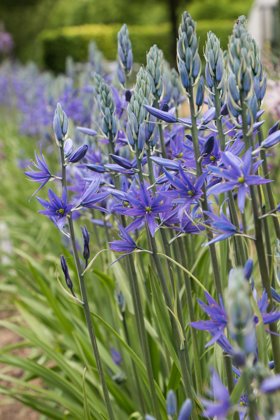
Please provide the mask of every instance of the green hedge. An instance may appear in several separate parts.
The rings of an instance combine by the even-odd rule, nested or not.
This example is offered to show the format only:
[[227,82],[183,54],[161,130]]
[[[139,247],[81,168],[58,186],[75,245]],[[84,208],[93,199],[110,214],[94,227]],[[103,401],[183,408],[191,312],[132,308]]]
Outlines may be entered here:
[[[243,15],[247,16],[253,3],[253,0],[235,0],[231,1],[227,0],[201,0],[197,1],[193,1],[187,8],[187,9],[193,18],[198,21],[206,19],[208,20],[213,19],[237,19],[238,16]],[[183,12],[185,9],[185,5],[180,11]]]
[[[115,60],[117,51],[117,33],[122,25],[116,24],[112,25],[86,25],[70,27],[65,27],[58,30],[44,31],[41,36],[43,60],[45,66],[50,69],[56,72],[64,72],[66,56],[70,56],[76,61],[84,61],[87,59],[88,43],[93,40],[108,60]],[[175,60],[171,52],[171,37],[170,26],[166,24],[147,26],[139,26],[129,25],[129,30],[133,48],[134,62],[144,63],[146,53],[152,45],[156,43],[164,52],[166,59],[171,62]],[[210,29],[219,37],[223,48],[227,47],[228,38],[234,22],[230,20],[214,20],[209,21],[200,21],[197,26],[197,30],[200,41],[200,48],[202,53],[205,42],[207,33]]]

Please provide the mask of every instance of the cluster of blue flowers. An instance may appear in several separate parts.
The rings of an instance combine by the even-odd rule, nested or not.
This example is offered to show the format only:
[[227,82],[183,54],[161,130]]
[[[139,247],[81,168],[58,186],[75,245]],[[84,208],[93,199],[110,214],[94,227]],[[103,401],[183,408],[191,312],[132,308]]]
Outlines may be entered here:
[[[73,85],[69,81],[64,85],[64,99],[57,105],[53,120],[54,133],[61,159],[61,173],[52,173],[43,155],[36,154],[34,165],[25,174],[40,185],[36,193],[52,180],[58,184],[56,191],[49,189],[47,200],[38,197],[43,213],[71,240],[84,302],[83,271],[75,243],[73,220],[82,219],[85,212],[90,215],[91,222],[105,228],[110,249],[123,255],[124,266],[132,280],[132,292],[141,343],[148,367],[150,362],[141,319],[141,303],[137,294],[137,280],[132,256],[134,252],[149,252],[161,286],[163,297],[169,312],[175,352],[179,358],[186,401],[179,412],[178,419],[196,418],[201,411],[205,417],[224,419],[231,414],[252,419],[259,418],[258,397],[280,389],[280,350],[277,325],[280,315],[275,306],[280,299],[277,290],[277,277],[271,256],[280,232],[277,216],[279,204],[275,203],[268,171],[267,151],[280,142],[279,122],[275,124],[264,139],[261,103],[265,94],[266,80],[257,46],[247,31],[245,17],[240,17],[235,24],[226,55],[221,49],[219,41],[213,32],[208,33],[205,51],[205,70],[203,74],[195,23],[188,13],[184,13],[179,30],[177,53],[178,73],[165,62],[161,51],[154,45],[147,54],[147,64],[140,68],[132,85],[133,52],[127,27],[123,26],[118,37],[118,63],[115,75],[107,74],[96,65],[88,67],[86,80],[77,95],[77,103],[66,100],[65,95],[74,95]],[[225,387],[216,371],[212,371],[210,400],[200,399],[199,381],[188,357],[184,312],[178,283],[171,270],[169,279],[164,276],[159,258],[159,248],[172,260],[171,243],[190,244],[194,237],[202,238],[200,244],[209,248],[214,298],[208,290],[205,294],[206,302],[198,300],[199,305],[209,320],[194,319],[192,310],[195,304],[190,283],[186,288],[190,324],[186,328],[205,330],[212,336],[206,347],[218,344],[223,351],[227,382]],[[232,267],[226,292],[219,265],[216,246],[222,240],[232,251],[226,256],[228,268]],[[167,413],[171,419],[178,413],[175,393],[171,390],[167,396]],[[90,240],[87,228],[83,227],[83,258],[87,267],[90,256]],[[153,377],[149,377],[153,402],[150,414],[145,419],[160,418],[153,387]],[[259,330],[269,332],[271,351],[262,353]],[[61,263],[67,286],[75,296],[75,283],[70,278],[66,262],[62,256]],[[272,418],[280,408],[271,409],[268,402],[262,406],[264,418]],[[231,394],[240,380],[245,384],[235,401]],[[113,418],[106,388],[103,383],[104,398],[107,403],[109,419]],[[261,282],[256,288],[253,279],[253,261]],[[46,116],[49,111],[49,102],[40,102]],[[39,77],[34,89],[44,86],[44,78]],[[183,257],[178,263],[190,269]],[[179,316],[176,324],[172,315],[176,310]],[[33,127],[35,114],[30,112]],[[115,239],[116,228],[120,239]],[[185,357],[179,357],[183,348]],[[275,376],[269,373],[274,368]]]

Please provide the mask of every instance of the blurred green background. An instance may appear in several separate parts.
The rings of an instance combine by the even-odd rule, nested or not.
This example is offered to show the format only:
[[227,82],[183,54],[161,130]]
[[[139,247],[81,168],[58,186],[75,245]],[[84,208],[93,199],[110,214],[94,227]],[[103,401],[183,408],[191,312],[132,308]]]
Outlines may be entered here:
[[50,68],[56,71],[63,71],[66,57],[70,55],[76,60],[85,60],[87,55],[87,45],[90,40],[94,40],[107,58],[113,60],[116,55],[116,35],[122,23],[128,23],[133,45],[135,61],[143,61],[146,52],[150,45],[156,42],[164,51],[166,58],[171,62],[175,60],[175,49],[176,35],[181,13],[185,10],[189,11],[194,19],[199,21],[198,28],[202,46],[207,31],[211,29],[221,38],[222,44],[226,44],[234,20],[241,14],[247,15],[251,7],[253,0],[125,0],[0,0],[0,20],[4,22],[6,29],[13,34],[15,45],[14,54],[23,61],[33,60],[42,66]]

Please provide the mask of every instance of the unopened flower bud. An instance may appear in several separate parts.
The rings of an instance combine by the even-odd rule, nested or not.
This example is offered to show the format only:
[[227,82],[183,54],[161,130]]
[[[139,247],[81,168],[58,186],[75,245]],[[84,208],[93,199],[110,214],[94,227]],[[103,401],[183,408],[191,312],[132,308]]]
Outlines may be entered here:
[[55,112],[53,120],[53,128],[55,135],[56,141],[58,145],[58,146],[62,147],[62,143],[65,139],[67,134],[68,128],[68,119],[60,104],[58,102]]
[[65,259],[64,256],[60,256],[62,257],[60,258],[62,270],[64,274],[65,280],[67,286],[70,290],[73,295],[74,297],[75,295],[73,289],[73,284],[71,279],[69,273],[68,267]]
[[251,277],[253,270],[253,260],[249,259],[248,259],[245,264],[244,267],[244,277],[249,281]]
[[85,226],[81,228],[83,237],[84,245],[83,251],[83,255],[85,262],[86,266],[87,266],[89,258],[90,258],[90,251],[89,246],[90,238],[89,233],[86,227]]
[[192,401],[189,399],[187,399],[183,404],[181,408],[179,413],[178,420],[189,420],[191,416],[192,410]]
[[204,78],[202,75],[199,80],[198,87],[197,86],[196,100],[196,104],[199,109],[203,104],[204,98],[204,92],[205,88],[204,83]]
[[167,415],[170,416],[175,416],[177,412],[177,401],[175,392],[173,390],[169,390],[167,394],[166,404],[167,410]]

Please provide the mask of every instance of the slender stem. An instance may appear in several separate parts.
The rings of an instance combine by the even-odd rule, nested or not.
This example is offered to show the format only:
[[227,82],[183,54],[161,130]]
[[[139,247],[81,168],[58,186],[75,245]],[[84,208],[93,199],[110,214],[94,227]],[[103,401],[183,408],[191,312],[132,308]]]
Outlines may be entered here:
[[135,313],[138,332],[147,369],[148,378],[150,389],[153,408],[156,418],[160,419],[161,417],[158,404],[155,388],[155,384],[152,365],[151,357],[149,349],[146,331],[142,306],[140,292],[138,284],[137,275],[134,264],[132,255],[128,255],[128,261],[129,275],[130,285]]
[[110,154],[114,154],[114,140],[111,130],[109,133],[109,140],[108,147],[109,155],[109,159],[110,163],[112,163],[112,159],[110,155]]
[[[256,238],[255,242],[261,276],[262,284],[267,294],[269,302],[268,309],[269,313],[273,308],[271,289],[270,280],[267,265],[265,250],[263,242],[261,221],[259,218],[259,213],[258,209],[259,207],[256,196],[255,191],[253,186],[251,186],[250,189],[252,201],[253,213],[255,228],[255,234]],[[272,333],[270,335],[275,365],[275,371],[280,374],[280,352],[279,337],[274,333],[278,334],[277,323],[270,323],[270,329]]]
[[[271,244],[271,239],[269,231],[268,221],[267,218],[261,218],[260,224],[261,223],[263,228],[265,241],[266,251],[267,258],[268,270],[272,285],[275,286],[275,278],[273,266],[273,258]],[[266,212],[266,208],[263,202],[261,186],[258,186],[257,189],[261,210],[261,214],[264,215]]]
[[[160,138],[161,152],[163,157],[166,158],[167,156],[165,144],[163,132],[162,124],[159,124],[159,134]],[[153,106],[159,109],[159,99],[160,99],[156,94],[156,97]]]
[[245,101],[243,97],[243,94],[241,94],[241,99],[242,115],[241,113],[242,119],[242,126],[243,138],[245,143],[246,149],[250,149],[249,148],[251,144],[249,143],[251,143],[247,133],[248,128],[247,123],[247,119],[246,106]]
[[[245,264],[247,258],[246,257],[246,253],[243,244],[242,238],[239,236],[234,236],[235,252],[236,263],[240,266]],[[239,231],[239,223],[236,209],[235,204],[231,190],[228,194],[229,200],[229,205],[231,218],[232,222],[238,229]]]
[[228,387],[229,393],[231,393],[234,387],[234,382],[232,369],[232,365],[231,361],[230,356],[225,353],[224,354],[224,361],[227,378]]
[[225,135],[224,135],[222,123],[221,118],[222,118],[221,111],[221,102],[220,98],[219,91],[216,86],[216,82],[215,81],[214,94],[215,101],[216,117],[216,122],[218,130],[219,137],[220,141],[221,149],[223,152],[225,149]]
[[[275,207],[275,202],[272,190],[271,184],[267,183],[264,187],[264,191],[266,195],[266,200],[269,204],[269,210],[274,210],[276,206]],[[267,159],[265,150],[261,150],[262,167],[263,169],[264,177],[268,179],[269,177],[269,173]],[[276,233],[277,238],[280,239],[280,225],[278,219],[275,217],[273,217],[274,228]],[[263,137],[261,127],[258,132],[258,136],[259,144],[263,141]]]
[[[195,375],[197,388],[195,389],[199,392],[203,391],[202,390],[201,369],[199,358],[198,346],[197,339],[196,330],[191,327],[191,331],[193,350],[195,370]],[[175,302],[177,302],[178,308],[178,316],[181,326],[184,337],[185,342],[187,341],[185,328],[184,323],[182,305],[178,289],[175,285],[173,273],[169,263],[167,263],[170,278]],[[187,300],[187,304],[189,315],[191,321],[195,321],[194,310],[193,306],[191,288],[190,279],[185,275],[185,280]],[[161,231],[165,254],[171,257],[170,247],[169,247],[165,231],[162,229]],[[177,261],[184,264],[182,254],[181,255],[182,248],[178,247],[178,243],[179,242],[175,241],[175,257]],[[181,272],[177,266],[178,280],[181,276]],[[185,352],[188,351],[185,345]],[[187,359],[188,357],[187,353],[186,355]]]
[[194,101],[193,89],[194,88],[190,87],[189,92],[189,99],[191,118],[192,126],[191,130],[192,134],[192,139],[194,150],[196,164],[196,168],[197,176],[201,176],[202,172],[200,161],[200,154],[198,138],[198,132],[196,119],[196,115]]
[[183,349],[180,342],[180,334],[178,330],[178,327],[175,322],[172,313],[172,304],[169,292],[164,274],[162,270],[162,266],[159,259],[157,251],[157,246],[154,238],[150,234],[147,227],[147,234],[149,241],[151,245],[152,252],[152,256],[160,281],[163,292],[164,297],[167,307],[170,311],[170,320],[176,348],[177,353],[179,358],[182,371],[182,377],[185,391],[189,397],[193,397],[192,384],[192,380],[190,372],[190,362],[188,353],[185,342]]
[[62,186],[64,188],[66,188],[67,184],[66,177],[66,167],[64,159],[64,148],[62,143],[62,146],[60,148],[60,156],[61,162],[62,178],[61,176]]
[[[142,393],[138,375],[137,370],[135,364],[133,360],[131,360],[131,363],[134,377],[136,384],[137,396],[139,399],[140,404],[142,412],[143,413],[147,412],[146,411],[145,404]],[[126,314],[124,310],[122,313],[122,320],[124,331],[125,336],[127,344],[131,347],[131,342],[128,328],[126,320]]]
[[[76,245],[75,233],[74,228],[72,217],[72,212],[67,216],[68,222],[71,242],[77,274],[79,282],[83,305],[83,308],[90,340],[98,371],[98,372],[102,387],[104,399],[108,414],[110,420],[114,420],[114,416],[107,386],[99,352],[93,324],[91,317],[86,288],[83,275],[82,276],[83,270],[80,261]],[[62,187],[67,190],[66,168],[64,154],[64,150],[63,145],[60,149],[61,164],[62,176]]]
[[[128,255],[126,267],[128,271],[128,275],[135,313],[137,327],[141,346],[147,367],[149,384],[151,392],[152,403],[155,414],[158,416],[160,415],[158,406],[157,397],[155,391],[155,385],[150,352],[148,344],[147,336],[145,328],[145,324],[141,300],[140,290],[138,284],[138,278],[133,259],[132,255]],[[121,221],[124,228],[125,228],[126,224],[125,216],[121,216]],[[140,396],[141,406],[143,406],[142,396]],[[137,378],[136,380],[140,389],[139,382]],[[135,369],[134,363],[132,361],[134,368]],[[127,330],[127,338],[128,336],[128,332]]]
[[162,126],[160,123],[159,130],[160,139],[162,155],[165,159],[167,155],[166,153],[166,150],[164,138]]
[[[197,335],[197,330],[191,327],[191,333],[193,349],[193,355],[194,359],[195,371],[197,386],[197,391],[202,393],[202,381],[201,366],[199,358],[198,344]],[[190,320],[192,322],[196,321],[195,313],[193,304],[192,295],[192,291],[190,279],[188,275],[184,275],[185,290],[186,294],[188,311]],[[183,266],[187,266],[187,260],[185,251],[183,245],[181,248],[176,240],[175,243],[175,252],[178,256],[177,255],[177,260],[179,260]]]
[[241,215],[242,221],[243,233],[246,234],[247,232],[247,224],[245,212],[244,211]]
[[146,151],[147,149],[147,157],[148,165],[149,175],[149,179],[152,186],[153,184],[153,192],[156,192],[155,179],[153,169],[153,163],[151,159],[151,150],[148,144]]
[[[202,170],[199,158],[200,156],[198,137],[198,133],[196,121],[196,116],[194,102],[193,87],[191,86],[189,90],[189,99],[191,116],[192,126],[192,137],[194,148],[196,164],[197,174],[198,176],[202,174]],[[217,256],[216,251],[215,244],[212,244],[209,246],[210,250],[211,261],[214,275],[214,279],[217,292],[219,296],[223,297],[223,292],[221,279]],[[231,375],[232,377],[231,359],[225,360],[228,358],[224,357],[224,361],[226,369],[228,373],[228,383],[229,389],[232,382]],[[202,207],[204,211],[208,211],[208,205],[206,192],[204,187],[204,195],[202,203]],[[208,240],[212,240],[212,233],[208,228],[207,233]],[[222,139],[224,137],[221,125],[220,127]],[[223,145],[225,140],[222,140]],[[221,124],[220,120],[218,124]]]
[[140,153],[137,147],[136,148],[136,157],[138,173],[140,181],[142,184],[144,181],[142,169],[142,160],[140,156]]
[[[174,299],[176,300],[177,298],[177,291],[178,291],[175,285],[175,283],[172,268],[169,260],[166,263],[168,270],[169,276],[173,294]],[[167,238],[166,233],[167,232],[163,229],[161,229],[160,232],[164,250],[165,254],[171,257],[170,249]]]
[[255,398],[253,394],[253,392],[251,382],[251,374],[249,369],[247,367],[244,372],[244,376],[246,391],[247,389],[248,399],[248,416],[249,420],[254,420],[259,417],[257,415],[257,410]]
[[[216,114],[216,125],[217,125],[220,142],[221,150],[224,151],[226,143],[225,140],[225,135],[223,131],[221,111],[221,106],[220,93],[217,87],[215,82],[214,90],[214,94]],[[245,251],[243,245],[242,238],[234,236],[235,256],[237,265],[245,264],[246,259],[245,255]],[[231,192],[228,193],[229,199],[229,204],[231,219],[233,224],[239,229],[239,224],[233,196]]]
[[[194,104],[193,88],[191,87],[189,90],[189,99],[191,116],[192,126],[192,137],[195,156],[197,176],[200,176],[202,173],[200,162],[200,153],[198,139],[198,131],[196,121],[195,107]],[[217,256],[215,246],[215,244],[210,244],[209,246],[214,277],[215,284],[218,295],[223,296],[222,285],[220,275],[220,271],[219,269]],[[204,194],[202,203],[202,207],[204,211],[208,210],[207,196],[204,188]],[[209,242],[213,238],[212,233],[208,228],[207,230],[207,234]]]
[[[276,207],[273,194],[272,188],[270,183],[266,183],[268,184],[265,184],[265,190],[267,194],[268,201],[270,208],[270,210],[274,210]],[[263,163],[262,162],[264,173],[264,177],[267,178],[269,173],[268,168],[266,155],[264,151],[261,151],[261,156]],[[279,221],[277,217],[273,217],[274,228],[276,233],[277,238],[280,240],[280,228]]]
[[[255,229],[255,243],[258,259],[262,283],[263,287],[267,294],[269,302],[268,311],[272,310],[273,306],[270,281],[263,239],[262,230],[262,224],[259,213],[259,205],[255,191],[254,186],[250,186],[250,191],[252,202],[252,206]],[[269,324],[270,330],[272,334],[270,334],[272,349],[275,365],[275,372],[280,374],[280,348],[279,341],[277,324],[274,323]],[[241,95],[242,117],[242,123],[243,137],[248,148],[250,143],[252,143],[252,139],[249,138],[247,134],[247,120],[246,109],[244,101]]]
[[102,387],[105,402],[108,414],[110,420],[114,420],[114,416],[112,407],[106,382],[101,360],[99,352],[93,324],[89,307],[86,288],[84,278],[82,274],[83,271],[80,262],[76,245],[75,234],[72,217],[72,215],[68,215],[68,220],[70,235],[71,242],[73,251],[77,274],[78,276],[80,287],[83,304],[84,313],[85,317],[92,348],[96,362],[97,367]]

